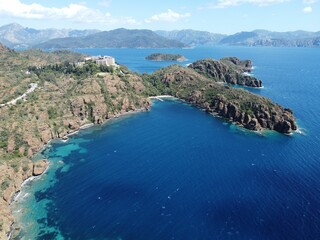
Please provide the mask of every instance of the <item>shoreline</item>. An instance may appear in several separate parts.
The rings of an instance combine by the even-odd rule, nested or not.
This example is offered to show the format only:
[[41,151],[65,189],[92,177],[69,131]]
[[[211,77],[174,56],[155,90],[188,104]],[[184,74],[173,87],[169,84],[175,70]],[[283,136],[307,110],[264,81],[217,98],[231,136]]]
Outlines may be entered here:
[[7,164],[1,165],[2,170],[11,177],[12,180],[5,190],[3,190],[3,196],[0,200],[0,207],[2,215],[1,225],[2,229],[0,233],[0,239],[10,239],[13,235],[14,231],[18,229],[15,227],[16,220],[14,214],[13,207],[14,203],[18,201],[21,196],[21,192],[25,185],[30,182],[40,177],[48,170],[49,166],[49,161],[46,159],[44,159],[33,161],[30,159],[25,159],[26,162],[23,168],[21,165],[19,168],[15,169],[12,166]]
[[[45,170],[39,175],[37,176],[33,176],[33,175],[23,181],[20,187],[20,190],[16,193],[15,194],[11,201],[9,205],[10,207],[11,213],[13,217],[14,220],[11,225],[10,231],[7,235],[9,240],[12,238],[10,237],[16,237],[16,235],[15,234],[20,232],[20,226],[19,221],[17,221],[15,217],[13,211],[14,213],[13,208],[15,203],[18,204],[21,199],[20,200],[21,196],[23,198],[28,195],[29,195],[29,192],[25,192],[25,194],[23,195],[21,195],[25,186],[29,183],[31,186],[33,183],[34,182],[40,180],[44,175],[47,171],[49,171],[51,164],[49,160],[47,160],[48,165],[47,166]],[[22,209],[19,211],[23,211]]]
[[[206,109],[201,106],[197,104],[190,104],[192,103],[186,101],[183,99],[169,95],[159,95],[155,96],[152,96],[148,98],[158,100],[162,102],[163,101],[162,98],[173,99],[175,99],[188,104],[191,106],[195,107],[200,110],[204,112],[206,112],[212,116],[221,119],[225,122],[230,123],[240,128],[253,133],[264,136],[266,132],[275,132],[280,134],[284,134],[286,136],[292,136],[295,134],[305,135],[306,134],[302,131],[301,130],[297,124],[298,128],[297,129],[290,133],[281,133],[270,129],[264,128],[257,130],[253,130],[246,128],[242,124],[238,123],[219,115],[217,112],[208,112],[207,109]],[[250,87],[248,88],[259,89],[263,88],[265,87],[254,88],[256,87]]]
[[[73,131],[66,134],[59,138],[55,138],[51,139],[45,144],[32,156],[31,161],[37,154],[41,154],[45,148],[50,147],[51,142],[54,140],[59,140],[63,141],[63,137],[71,136],[77,134],[81,131],[95,126],[102,126],[113,120],[129,115],[141,112],[145,112],[149,110],[149,108],[143,107],[138,109],[125,112],[116,114],[110,118],[106,119],[103,123],[99,124],[90,123],[86,123]],[[45,171],[39,176],[34,177],[32,176],[25,180],[23,182],[20,186],[20,190],[15,194],[19,194],[13,198],[8,205],[9,209],[10,207],[11,216],[14,220],[11,224],[11,231],[6,233],[8,240],[10,240],[15,229],[13,228],[15,223],[19,224],[19,221],[13,218],[13,210],[11,207],[12,203],[19,201],[20,196],[19,193],[27,182],[32,182],[42,176],[49,168],[51,162],[49,160],[49,165]],[[206,112],[207,110],[198,105],[195,105],[185,101],[185,100],[175,97],[171,95],[159,95],[155,96],[151,96],[147,98],[151,100],[153,99],[163,101],[162,98],[169,99],[176,99],[189,104],[192,106],[196,107],[201,110]],[[220,117],[217,113],[213,113],[207,112],[214,117],[219,117],[217,118],[223,119],[227,122],[233,122],[221,116]],[[247,131],[253,132],[260,135],[267,129],[262,129],[257,131],[249,130]],[[289,137],[295,133],[299,133],[299,128],[291,134],[284,134]],[[243,128],[244,127],[235,123],[236,126]],[[152,105],[150,103],[149,107]]]
[[164,98],[177,98],[171,95],[158,95],[156,96],[150,96],[149,99],[153,99]]
[[[43,144],[39,150],[32,155],[29,160],[34,163],[34,159],[38,154],[42,155],[40,154],[48,147],[50,147],[51,142],[54,140],[60,140],[64,142],[68,142],[63,140],[64,137],[72,136],[77,134],[82,130],[88,129],[95,126],[102,126],[112,120],[115,120],[128,115],[147,111],[149,110],[144,107],[138,109],[129,111],[127,112],[119,113],[110,118],[106,119],[103,123],[99,124],[91,123],[86,123],[73,131],[69,133],[65,134],[59,138],[55,138],[51,139],[45,144]],[[45,173],[49,170],[51,162],[48,159],[48,165],[47,167],[41,175],[37,176],[31,176],[26,179],[19,185],[17,191],[13,195],[12,199],[8,202],[7,207],[9,208],[10,212],[10,216],[13,220],[10,224],[10,231],[8,232],[4,232],[7,237],[8,240],[12,238],[15,231],[14,224],[18,224],[19,227],[19,221],[16,220],[13,214],[12,204],[19,201],[19,199],[21,196],[20,194],[23,188],[26,184],[30,182],[32,185],[32,182],[42,177],[44,173]],[[18,179],[16,179],[16,181],[12,184],[17,184]]]

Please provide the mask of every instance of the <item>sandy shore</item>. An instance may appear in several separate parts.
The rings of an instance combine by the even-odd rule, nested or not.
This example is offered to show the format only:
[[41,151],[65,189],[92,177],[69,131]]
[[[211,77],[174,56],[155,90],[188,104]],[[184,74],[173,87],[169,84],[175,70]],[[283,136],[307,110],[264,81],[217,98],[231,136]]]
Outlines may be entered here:
[[151,100],[154,99],[160,101],[164,101],[163,98],[165,98],[178,99],[176,97],[169,95],[160,95],[156,96],[152,96],[148,98]]
[[153,99],[164,98],[177,98],[171,95],[156,95],[158,96],[153,96],[149,97],[149,99]]

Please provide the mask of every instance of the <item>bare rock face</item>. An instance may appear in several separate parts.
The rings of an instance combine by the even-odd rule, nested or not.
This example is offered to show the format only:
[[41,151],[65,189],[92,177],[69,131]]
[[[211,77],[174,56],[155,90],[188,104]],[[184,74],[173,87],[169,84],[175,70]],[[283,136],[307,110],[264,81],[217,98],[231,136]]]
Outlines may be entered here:
[[245,86],[258,88],[262,87],[262,81],[257,79],[254,77],[245,74],[243,73],[251,71],[252,65],[251,61],[248,60],[242,61],[236,58],[229,58],[232,60],[218,60],[208,59],[196,61],[196,62],[189,65],[189,68],[191,68],[203,75],[218,82],[223,82],[235,85],[235,84]]
[[50,126],[48,125],[46,126],[44,126],[41,130],[40,128],[41,132],[40,130],[41,141],[45,144],[47,144],[52,138],[53,140],[53,137]]
[[40,160],[36,162],[34,162],[33,167],[33,171],[32,175],[34,176],[38,176],[42,174],[43,174],[43,172],[47,169],[49,164],[47,160],[43,159],[44,160]]
[[21,186],[22,182],[33,175],[33,164],[30,160],[26,160],[18,163],[6,163],[0,165],[0,180],[1,184],[0,197],[0,220],[1,226],[0,235],[0,239],[7,239],[7,235],[11,228],[12,222],[13,224],[14,219],[11,213],[10,204],[15,194],[20,191]]
[[257,131],[265,129],[275,130],[275,131],[286,134],[290,134],[298,128],[295,122],[295,119],[291,110],[282,108],[281,106],[275,104],[272,108],[266,104],[270,103],[265,99],[266,103],[246,102],[250,110],[249,112],[244,111],[237,101],[231,101],[226,98],[222,95],[214,97],[211,101],[207,101],[202,98],[203,94],[198,91],[193,91],[187,99],[185,100],[204,109],[210,113],[214,113],[222,117],[240,125],[250,130]]
[[27,179],[32,176],[38,176],[44,173],[50,163],[45,159],[34,162],[26,159],[21,162],[17,163],[13,162],[0,165],[0,180],[1,184],[0,197],[0,220],[1,226],[0,235],[0,239],[7,239],[7,234],[10,230],[14,219],[11,213],[10,205],[16,193],[20,191],[22,183]]
[[245,72],[251,72],[253,67],[252,62],[251,60],[240,60],[239,58],[235,57],[226,57],[219,60],[221,61],[236,68],[240,71],[244,73]]

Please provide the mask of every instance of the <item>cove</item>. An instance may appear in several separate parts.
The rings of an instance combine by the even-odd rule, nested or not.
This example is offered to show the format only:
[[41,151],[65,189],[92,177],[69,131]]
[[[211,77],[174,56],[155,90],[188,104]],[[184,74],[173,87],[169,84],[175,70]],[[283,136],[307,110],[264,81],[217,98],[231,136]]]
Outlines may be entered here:
[[290,137],[274,133],[261,135],[244,130],[223,121],[185,103],[165,99],[163,102],[154,101],[151,111],[126,116],[103,125],[82,131],[77,135],[72,136],[67,143],[54,142],[42,154],[48,157],[52,163],[50,170],[30,188],[25,189],[28,193],[19,204],[23,207],[24,213],[19,215],[23,227],[21,235],[24,239],[195,239],[309,239],[305,236],[318,236],[319,226],[316,221],[320,202],[317,192],[312,190],[318,180],[312,176],[312,171],[295,161],[301,156],[295,150],[302,138],[301,134]]

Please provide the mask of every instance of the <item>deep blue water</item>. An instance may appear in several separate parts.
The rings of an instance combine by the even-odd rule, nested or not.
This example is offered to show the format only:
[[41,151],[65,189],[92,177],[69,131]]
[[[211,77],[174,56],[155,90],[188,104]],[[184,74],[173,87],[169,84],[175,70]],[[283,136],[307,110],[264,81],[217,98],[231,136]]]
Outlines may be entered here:
[[120,63],[135,71],[150,72],[169,63],[145,61],[144,57],[153,52],[171,52],[183,54],[190,60],[183,64],[207,57],[219,58],[229,56],[254,60],[255,76],[263,80],[264,88],[254,91],[294,110],[301,132],[286,136],[271,132],[259,134],[246,131],[181,102],[167,100],[163,102],[155,101],[150,112],[133,114],[97,127],[85,130],[74,136],[66,143],[56,142],[42,153],[52,161],[50,170],[40,179],[26,186],[15,209],[23,209],[23,213],[17,213],[23,225],[25,239],[65,239],[122,239],[127,240],[162,239],[233,239],[272,240],[283,239],[302,240],[306,239],[315,240],[320,238],[320,132],[319,127],[320,113],[320,49],[294,48],[260,48],[214,47],[208,48],[155,50],[147,49],[83,49],[79,51],[97,55],[112,55]]

